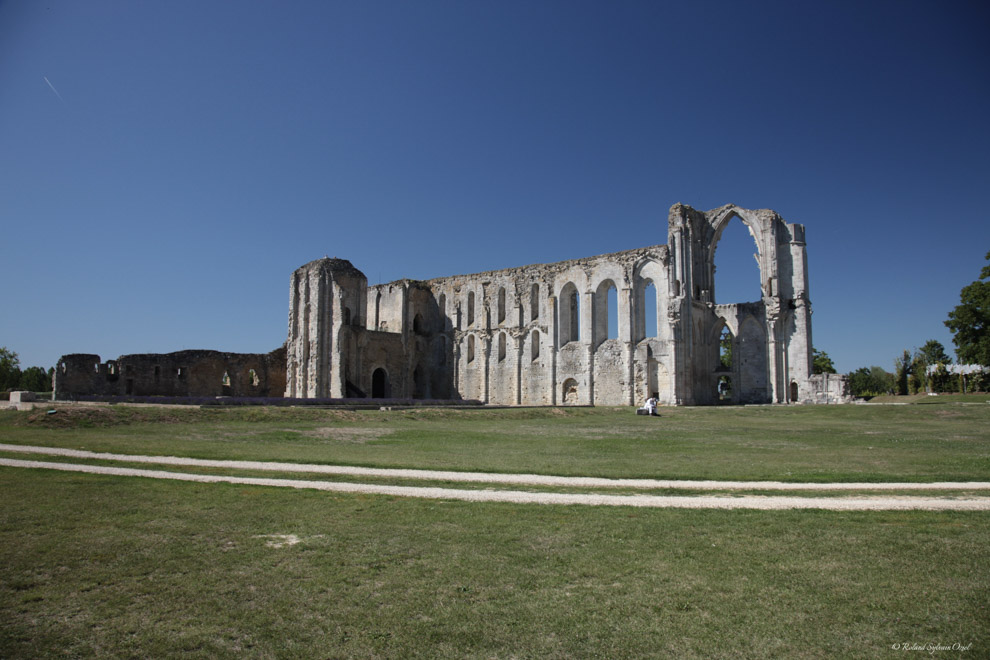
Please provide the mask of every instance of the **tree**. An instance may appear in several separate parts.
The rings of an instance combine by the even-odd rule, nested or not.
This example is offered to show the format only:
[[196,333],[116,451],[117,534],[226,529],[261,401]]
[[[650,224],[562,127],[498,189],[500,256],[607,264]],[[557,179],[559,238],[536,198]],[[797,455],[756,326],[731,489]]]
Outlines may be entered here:
[[46,392],[51,391],[51,382],[47,372],[43,368],[35,366],[36,367],[30,367],[21,372],[18,385],[18,389],[36,392]]
[[929,339],[922,347],[919,351],[920,356],[922,357],[926,365],[945,364],[951,364],[952,360],[947,354],[943,345],[938,340]]
[[813,374],[835,374],[836,370],[832,361],[826,352],[813,348]]
[[11,351],[4,347],[0,347],[0,391],[6,391],[17,388],[19,383],[21,373],[19,366],[19,358],[16,352]]
[[885,394],[893,390],[896,379],[894,375],[877,366],[873,366],[868,368],[864,367],[848,374],[851,393],[855,396],[865,397]]
[[909,386],[909,376],[911,372],[914,361],[910,351],[904,350],[903,355],[895,360],[895,387],[898,394],[904,395],[908,394]]
[[[962,289],[960,295],[960,304],[951,311],[945,325],[953,332],[953,342],[956,347],[956,354],[961,364],[978,364],[990,367],[990,264],[982,268],[979,279]],[[985,257],[990,262],[990,251]]]
[[950,391],[954,386],[951,376],[945,368],[946,365],[951,364],[951,359],[947,354],[943,345],[936,340],[932,339],[927,341],[923,347],[915,353],[913,372],[919,388],[937,392]]

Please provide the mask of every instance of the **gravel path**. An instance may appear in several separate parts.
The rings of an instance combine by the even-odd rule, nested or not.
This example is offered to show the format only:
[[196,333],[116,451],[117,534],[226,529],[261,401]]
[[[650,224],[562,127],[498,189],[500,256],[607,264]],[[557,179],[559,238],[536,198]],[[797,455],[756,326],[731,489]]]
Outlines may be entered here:
[[62,456],[76,458],[178,466],[206,467],[271,471],[287,473],[306,473],[499,484],[601,488],[725,490],[778,490],[782,491],[845,490],[990,490],[990,482],[876,483],[796,483],[769,481],[723,481],[687,480],[620,479],[522,474],[511,474],[379,468],[272,462],[195,459],[182,457],[131,455],[37,446],[0,444],[0,451]]
[[[548,504],[709,509],[767,509],[884,510],[934,510],[979,511],[990,510],[990,498],[949,498],[914,496],[787,497],[783,496],[674,496],[550,493],[503,490],[470,490],[449,488],[399,486],[302,480],[193,474],[167,471],[0,458],[0,466],[40,469],[209,483],[222,483],[295,488],[351,493],[365,493],[447,500]],[[852,484],[784,484],[776,482],[700,482],[547,477],[536,475],[492,475],[480,473],[440,472],[421,470],[394,470],[244,461],[214,461],[173,457],[134,456],[63,449],[0,444],[0,451],[28,452],[82,458],[176,465],[309,472],[322,472],[428,479],[457,479],[463,481],[503,481],[491,477],[515,479],[512,483],[578,486],[629,486],[654,488],[673,487],[661,484],[676,484],[682,488],[696,488],[685,484],[708,484],[707,488],[764,488],[756,484],[776,484],[782,487],[815,490],[840,486],[847,489]],[[903,484],[902,488],[937,486],[933,484]],[[980,482],[964,486],[970,488],[986,488],[990,485]],[[962,488],[963,484],[948,484],[941,488]],[[860,488],[874,488],[878,484],[859,484]]]
[[820,498],[773,496],[669,496],[545,493],[502,490],[473,490],[364,484],[299,480],[191,474],[187,473],[0,458],[0,466],[47,469],[108,475],[152,478],[207,483],[223,483],[308,489],[349,493],[364,493],[446,500],[520,503],[705,509],[817,509],[850,511],[869,510],[928,510],[977,511],[990,510],[990,498],[971,498],[949,499],[926,497],[824,497]]

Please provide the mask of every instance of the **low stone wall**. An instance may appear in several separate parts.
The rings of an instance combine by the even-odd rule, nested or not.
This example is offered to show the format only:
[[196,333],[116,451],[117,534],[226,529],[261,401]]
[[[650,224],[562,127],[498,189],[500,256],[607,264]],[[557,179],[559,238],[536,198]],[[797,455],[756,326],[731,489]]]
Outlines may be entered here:
[[813,374],[807,381],[808,388],[805,398],[802,398],[801,403],[829,404],[846,403],[851,403],[854,398],[851,394],[847,376],[839,374]]
[[227,353],[207,350],[193,350],[162,354],[133,354],[102,362],[98,354],[73,354],[63,356],[56,367],[54,383],[55,400],[67,400],[86,395],[121,396],[172,396],[185,397],[208,396],[259,397],[282,397],[285,390],[285,347],[266,354]]

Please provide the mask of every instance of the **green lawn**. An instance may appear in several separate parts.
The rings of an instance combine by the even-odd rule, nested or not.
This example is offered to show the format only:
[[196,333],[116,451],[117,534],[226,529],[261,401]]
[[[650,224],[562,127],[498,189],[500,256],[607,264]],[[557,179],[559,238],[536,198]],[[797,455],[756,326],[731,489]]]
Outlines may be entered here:
[[[0,657],[408,657],[545,658],[616,657],[740,658],[905,657],[893,644],[972,645],[967,652],[935,653],[940,657],[990,657],[990,513],[653,510],[603,507],[491,504],[422,500],[0,468]],[[350,413],[321,410],[205,410],[116,408],[78,413],[0,413],[0,441],[136,453],[613,476],[871,480],[988,480],[988,405],[665,409],[661,419],[637,418],[626,409],[429,411]],[[281,535],[295,535],[299,543],[277,547]]]
[[4,442],[82,448],[97,451],[216,458],[293,461],[352,465],[615,477],[813,481],[883,481],[990,480],[990,405],[966,405],[748,407],[663,409],[660,419],[633,415],[629,408],[479,410],[342,411],[295,409],[198,410],[112,407],[46,415],[42,412],[0,412],[0,437]]

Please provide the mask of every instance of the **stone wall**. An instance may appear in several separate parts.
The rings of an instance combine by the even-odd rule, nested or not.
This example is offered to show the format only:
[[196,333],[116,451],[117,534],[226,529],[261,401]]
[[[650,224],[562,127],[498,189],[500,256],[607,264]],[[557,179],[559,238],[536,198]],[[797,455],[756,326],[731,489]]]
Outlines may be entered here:
[[[705,213],[677,203],[668,214],[668,244],[579,259],[421,281],[404,280],[368,287],[364,275],[345,259],[316,260],[293,272],[288,343],[288,396],[383,395],[418,398],[468,398],[506,405],[628,405],[641,402],[654,393],[665,404],[763,403],[815,400],[816,384],[810,381],[812,345],[804,226],[786,223],[771,209],[750,210],[728,205]],[[726,224],[737,218],[748,228],[755,244],[760,273],[761,300],[716,306],[714,253]],[[733,355],[731,367],[720,364],[720,336],[727,331]],[[360,300],[366,311],[356,317],[347,310]]]
[[802,403],[819,404],[851,403],[854,399],[850,390],[847,376],[839,374],[813,374],[808,380],[805,387],[801,388],[795,380],[793,387],[799,389],[799,396],[798,400]]
[[285,389],[285,348],[280,348],[267,354],[226,353],[206,350],[190,350],[164,354],[133,354],[102,362],[100,356],[93,354],[73,354],[62,356],[55,369],[54,390],[56,399],[65,400],[84,395],[130,396],[177,396],[281,397]]

